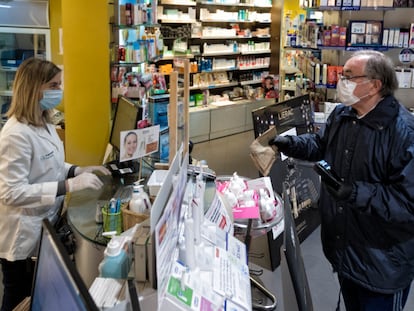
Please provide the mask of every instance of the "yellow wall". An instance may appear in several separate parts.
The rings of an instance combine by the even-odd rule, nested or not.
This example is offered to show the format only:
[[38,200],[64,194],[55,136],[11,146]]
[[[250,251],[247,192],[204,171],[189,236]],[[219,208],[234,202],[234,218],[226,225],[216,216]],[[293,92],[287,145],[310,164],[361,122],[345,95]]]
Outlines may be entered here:
[[[50,0],[50,6],[53,62],[63,65],[64,85],[65,137],[66,161],[80,165],[89,165],[102,163],[109,136],[110,126],[110,108],[109,55],[109,37],[108,8],[107,4],[101,0]],[[59,50],[58,28],[60,24],[63,30],[63,56],[58,54]],[[61,22],[58,20],[61,14]]]
[[62,27],[62,17],[61,4],[61,0],[49,0],[49,19],[50,23],[51,43],[52,60],[55,64],[59,65],[63,65],[63,54],[59,54],[59,31]]
[[306,11],[300,8],[299,1],[285,0],[284,3],[283,8],[285,13],[289,11],[292,12],[293,16],[295,16],[298,14],[306,14]]

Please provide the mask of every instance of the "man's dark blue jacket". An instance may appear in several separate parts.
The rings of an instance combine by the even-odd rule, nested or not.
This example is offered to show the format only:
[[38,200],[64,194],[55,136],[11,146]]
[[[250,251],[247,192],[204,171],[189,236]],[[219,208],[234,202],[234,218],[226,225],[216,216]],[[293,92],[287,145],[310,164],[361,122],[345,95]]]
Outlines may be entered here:
[[292,157],[311,161],[326,160],[346,184],[354,184],[352,193],[346,200],[336,202],[322,185],[319,203],[321,218],[321,234],[324,253],[337,273],[373,291],[391,293],[409,286],[414,276],[414,116],[391,95],[381,100],[375,108],[364,117],[359,120],[354,109],[339,104],[331,114],[324,127],[319,132],[293,136],[287,154]]

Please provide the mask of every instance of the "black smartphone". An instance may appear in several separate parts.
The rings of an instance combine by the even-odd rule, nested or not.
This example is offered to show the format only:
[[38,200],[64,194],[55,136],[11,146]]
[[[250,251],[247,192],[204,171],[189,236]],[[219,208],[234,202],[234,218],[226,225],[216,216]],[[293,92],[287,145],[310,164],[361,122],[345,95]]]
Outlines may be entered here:
[[323,160],[316,162],[314,166],[314,170],[320,175],[323,181],[336,190],[338,190],[342,182],[338,175],[332,170],[330,165],[324,160]]

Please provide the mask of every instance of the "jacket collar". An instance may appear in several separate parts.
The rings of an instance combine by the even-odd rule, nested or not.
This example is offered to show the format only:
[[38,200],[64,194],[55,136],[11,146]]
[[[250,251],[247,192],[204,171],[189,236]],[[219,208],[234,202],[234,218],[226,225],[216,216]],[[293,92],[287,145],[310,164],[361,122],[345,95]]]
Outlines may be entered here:
[[[399,112],[400,105],[394,96],[390,95],[383,98],[372,111],[369,112],[364,118],[360,119],[360,121],[373,128],[381,130],[388,126],[391,122],[391,121],[395,119]],[[345,107],[340,117],[344,117],[357,118],[356,110],[351,107]]]

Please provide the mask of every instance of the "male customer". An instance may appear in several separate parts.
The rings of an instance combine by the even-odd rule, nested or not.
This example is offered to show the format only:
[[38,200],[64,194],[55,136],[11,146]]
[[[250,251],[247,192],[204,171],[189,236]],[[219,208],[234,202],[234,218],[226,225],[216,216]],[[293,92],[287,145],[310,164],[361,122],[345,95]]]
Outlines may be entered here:
[[297,136],[277,136],[268,143],[277,146],[279,151],[291,157],[313,161],[326,160],[342,181],[338,190],[332,189],[322,178],[322,184],[319,203],[321,218],[321,236],[324,253],[338,275],[340,286],[347,311],[390,311],[403,310],[414,274],[414,117],[393,95],[398,86],[394,67],[390,59],[378,51],[357,51],[345,64],[337,86],[337,93],[342,105],[337,106],[328,119],[325,127],[316,133],[310,133]]

